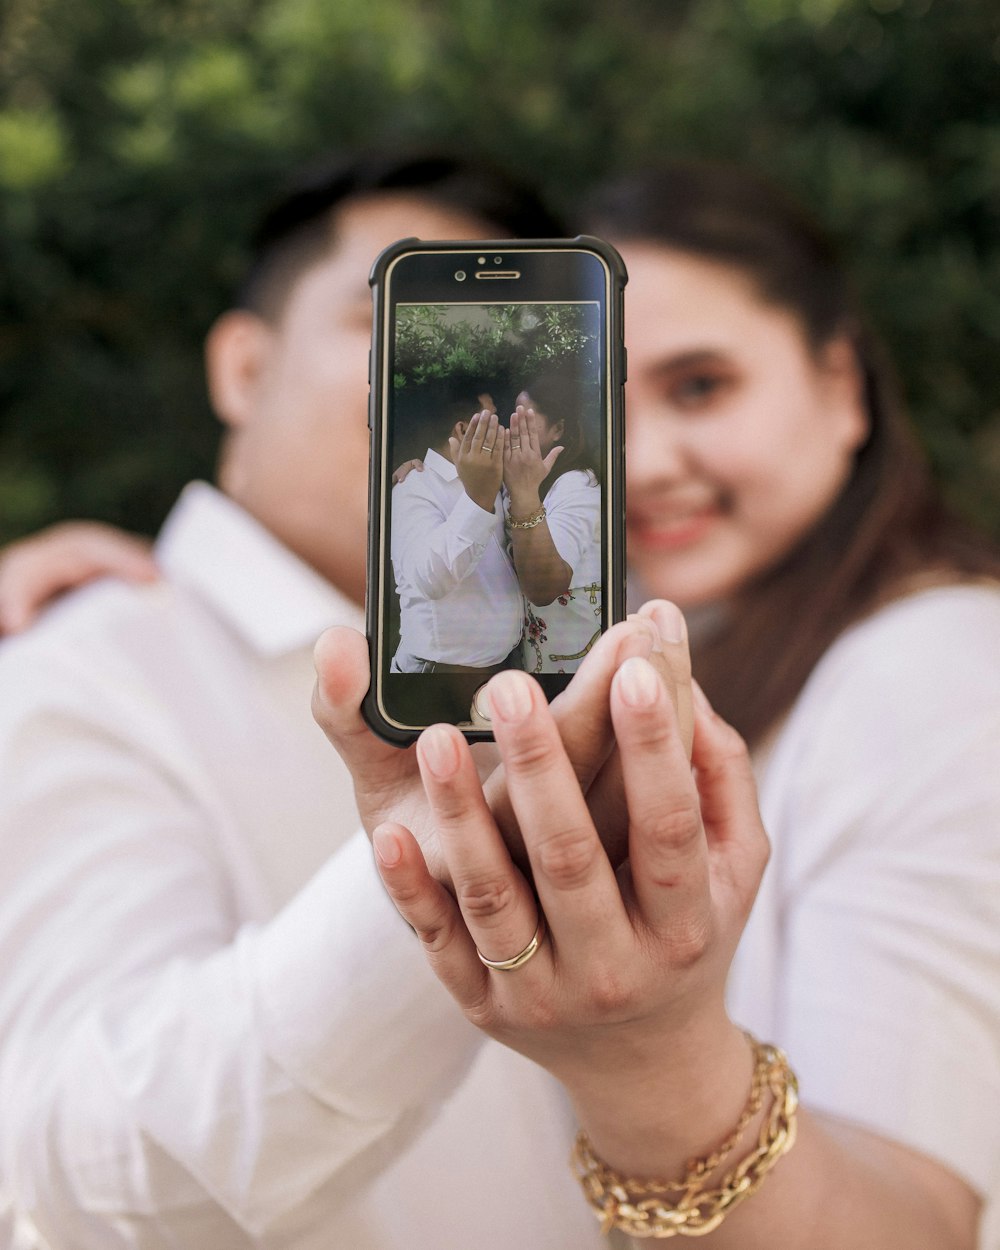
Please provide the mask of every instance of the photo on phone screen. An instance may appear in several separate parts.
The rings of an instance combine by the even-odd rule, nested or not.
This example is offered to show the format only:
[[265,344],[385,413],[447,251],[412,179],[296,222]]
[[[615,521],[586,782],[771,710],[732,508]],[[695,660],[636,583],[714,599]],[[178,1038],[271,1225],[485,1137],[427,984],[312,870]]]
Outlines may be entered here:
[[[379,719],[404,730],[444,719],[468,728],[485,724],[476,713],[476,693],[495,673],[511,667],[538,677],[550,697],[565,685],[615,614],[620,570],[613,572],[608,482],[617,482],[609,393],[608,282],[598,257],[569,262],[570,280],[563,275],[551,297],[530,280],[530,263],[511,270],[507,251],[504,270],[482,269],[479,256],[448,263],[426,291],[418,280],[389,287],[380,362],[383,367],[377,430],[377,603],[369,613]],[[515,272],[518,278],[475,279],[477,273]],[[565,266],[566,256],[548,265],[551,275]]]

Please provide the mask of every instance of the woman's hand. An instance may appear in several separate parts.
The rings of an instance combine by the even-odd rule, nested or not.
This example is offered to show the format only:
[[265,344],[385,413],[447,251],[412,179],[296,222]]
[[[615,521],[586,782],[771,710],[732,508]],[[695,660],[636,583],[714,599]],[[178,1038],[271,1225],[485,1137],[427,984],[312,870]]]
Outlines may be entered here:
[[510,497],[510,512],[517,519],[523,519],[539,508],[541,485],[552,469],[564,447],[554,446],[543,458],[538,432],[536,415],[533,409],[519,404],[510,419],[509,429],[505,432],[503,462],[503,480]]
[[[427,871],[419,846],[401,822],[382,824],[373,835],[380,873],[398,908],[420,937],[433,967],[469,1018],[489,1034],[545,1066],[567,1086],[598,1148],[625,1171],[645,1158],[647,1128],[667,1169],[672,1164],[668,1143],[674,1139],[679,1161],[722,1138],[736,1120],[749,1088],[751,1062],[743,1038],[726,1017],[722,993],[768,854],[746,748],[737,734],[716,716],[696,687],[692,773],[671,697],[649,660],[634,655],[619,666],[609,686],[609,703],[620,763],[619,803],[627,812],[628,859],[615,869],[607,854],[553,714],[536,684],[522,672],[501,673],[488,685],[494,729],[512,805],[526,848],[532,881],[514,866],[486,801],[467,744],[452,726],[434,726],[421,735],[416,754],[454,896]],[[545,921],[538,952],[517,969],[497,971],[484,966],[476,952],[500,961],[522,952]]]
[[131,582],[150,582],[160,576],[148,541],[107,525],[91,522],[69,522],[53,526],[11,544],[0,552],[0,635],[16,633],[30,626],[42,610],[61,594],[102,576],[115,576]]
[[396,485],[404,482],[411,471],[424,472],[424,463],[422,459],[418,458],[412,458],[399,465],[392,475],[391,480],[392,485]]

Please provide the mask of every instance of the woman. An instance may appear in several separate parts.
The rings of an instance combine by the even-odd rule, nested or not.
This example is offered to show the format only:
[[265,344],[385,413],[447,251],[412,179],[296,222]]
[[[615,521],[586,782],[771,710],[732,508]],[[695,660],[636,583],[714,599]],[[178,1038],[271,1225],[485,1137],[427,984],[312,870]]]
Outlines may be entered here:
[[[496,733],[535,888],[513,866],[487,809],[465,744],[446,726],[429,730],[419,746],[421,770],[450,878],[461,902],[429,875],[408,830],[390,819],[374,834],[382,875],[401,912],[423,939],[438,974],[476,1025],[542,1064],[567,1087],[586,1133],[575,1154],[587,1197],[607,1226],[642,1236],[708,1232],[707,1245],[744,1247],[998,1247],[1000,1048],[1000,562],[989,544],[943,514],[903,419],[892,381],[826,244],[777,195],[734,171],[679,167],[623,185],[604,198],[596,225],[618,245],[629,271],[629,556],[646,592],[670,597],[690,615],[695,670],[713,701],[750,741],[772,859],[765,875],[756,797],[738,740],[695,687],[694,781],[682,756],[678,720],[647,659],[630,657],[609,686],[630,840],[626,867],[600,849],[617,834],[613,805],[580,789],[589,774],[523,674],[505,673],[490,683]],[[658,646],[668,658],[685,649],[683,627],[661,604]],[[325,726],[343,750],[343,709],[327,708]],[[682,706],[687,680],[674,657],[670,687]],[[742,1039],[741,1028],[783,1047],[789,1059]],[[804,1106],[798,1111],[788,1062],[800,1076]]]
[[587,440],[583,416],[584,394],[573,378],[561,372],[535,378],[520,394],[505,437],[504,485],[508,501],[508,530],[514,563],[525,600],[525,620],[522,653],[523,668],[531,673],[574,672],[599,635],[602,609],[600,547],[601,517],[601,486],[594,455]]

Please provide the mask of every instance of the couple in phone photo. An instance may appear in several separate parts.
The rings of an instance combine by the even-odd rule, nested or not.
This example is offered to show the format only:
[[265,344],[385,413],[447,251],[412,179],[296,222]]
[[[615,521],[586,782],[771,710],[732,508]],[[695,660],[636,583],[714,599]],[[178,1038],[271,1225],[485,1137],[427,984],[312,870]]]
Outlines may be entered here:
[[571,370],[556,370],[534,379],[518,393],[508,427],[501,424],[490,393],[478,392],[479,410],[469,415],[468,387],[453,383],[429,390],[423,401],[430,442],[422,461],[412,461],[413,472],[397,471],[391,499],[390,551],[400,608],[400,641],[391,665],[393,673],[481,673],[484,679],[505,668],[522,668],[535,673],[573,673],[599,635],[601,624],[601,482],[596,454],[586,433],[584,388]]

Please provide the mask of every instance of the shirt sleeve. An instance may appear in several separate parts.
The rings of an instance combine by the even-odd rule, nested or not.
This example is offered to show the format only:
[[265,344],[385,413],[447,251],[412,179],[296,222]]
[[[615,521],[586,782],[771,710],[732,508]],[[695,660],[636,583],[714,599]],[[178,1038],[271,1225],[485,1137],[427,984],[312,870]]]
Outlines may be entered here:
[[465,1071],[479,1042],[430,973],[418,944],[381,889],[363,833],[350,840],[270,922],[241,924],[230,872],[210,832],[211,816],[148,729],[150,713],[135,706],[140,694],[85,681],[72,659],[34,650],[27,639],[0,650],[0,1090],[0,1169],[8,1211],[35,1226],[51,1245],[84,1250],[191,1245],[219,1248],[290,1244],[283,1231],[321,1224],[338,1197],[338,1176],[350,1162],[352,1193],[378,1165],[374,1142],[408,1140]]
[[600,518],[601,488],[589,473],[573,470],[559,477],[545,496],[546,519],[553,543],[560,557],[571,569],[570,585],[579,585],[578,576],[586,558],[600,541]]
[[495,532],[497,520],[495,514],[480,507],[463,491],[451,509],[427,492],[425,483],[419,478],[431,475],[432,470],[425,470],[425,475],[412,475],[393,489],[391,504],[391,554],[397,585],[414,587],[426,599],[436,600],[444,597],[475,570]]
[[984,1195],[1000,1187],[1000,808],[1000,595],[970,589],[933,592],[893,606],[843,640],[816,673],[784,733],[794,747],[777,766],[786,798],[781,816],[787,845],[781,847],[784,967],[778,1005],[779,1033],[799,1074],[805,1104],[868,1128],[942,1162]]

